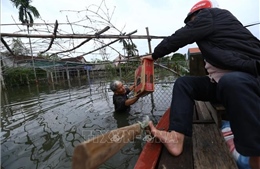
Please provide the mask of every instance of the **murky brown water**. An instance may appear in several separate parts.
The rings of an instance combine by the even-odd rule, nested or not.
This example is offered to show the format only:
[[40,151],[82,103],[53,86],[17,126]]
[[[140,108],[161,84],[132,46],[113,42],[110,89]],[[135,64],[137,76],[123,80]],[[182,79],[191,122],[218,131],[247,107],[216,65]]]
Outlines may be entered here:
[[[54,169],[58,168],[62,169],[71,168],[72,163],[71,159],[74,147],[88,138],[89,131],[102,131],[102,133],[120,127],[126,126],[141,121],[143,115],[149,115],[152,120],[157,121],[162,113],[166,110],[170,103],[163,101],[153,108],[150,103],[150,96],[139,100],[136,104],[132,105],[131,111],[127,114],[114,114],[112,100],[112,92],[108,89],[108,85],[102,86],[92,84],[91,89],[85,85],[72,84],[70,88],[66,85],[58,86],[28,86],[12,89],[1,93],[1,166],[5,169],[41,169],[45,168]],[[142,139],[137,139],[128,144],[104,164],[99,168],[106,169],[132,169],[142,149],[144,142]],[[164,93],[170,98],[172,85],[168,91]]]

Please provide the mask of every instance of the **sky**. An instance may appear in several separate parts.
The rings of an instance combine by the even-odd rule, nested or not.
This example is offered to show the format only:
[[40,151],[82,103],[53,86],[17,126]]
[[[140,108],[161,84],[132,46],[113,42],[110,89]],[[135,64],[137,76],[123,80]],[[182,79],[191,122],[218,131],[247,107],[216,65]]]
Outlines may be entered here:
[[[97,22],[91,22],[79,21],[87,17],[97,17],[90,14],[86,10],[98,11],[98,14],[103,17],[110,16],[110,22],[117,29],[111,29],[101,35],[113,34],[118,35],[119,31],[129,33],[138,30],[134,35],[147,35],[146,28],[148,28],[150,35],[157,36],[169,36],[184,25],[184,20],[191,7],[198,1],[194,0],[135,0],[72,0],[33,0],[31,5],[37,8],[42,18],[33,20],[36,23],[53,23],[57,20],[59,24],[58,31],[63,34],[69,33],[92,34],[96,32],[81,25],[93,27],[100,30],[106,26]],[[259,0],[217,0],[220,8],[228,9],[245,25],[255,23],[260,21],[260,4]],[[11,4],[10,0],[1,0],[1,33],[24,33],[25,27],[20,25],[5,25],[7,24],[20,23],[18,19],[18,10]],[[76,39],[73,41],[66,39],[56,39],[51,52],[71,49],[83,41],[85,39]],[[101,45],[93,41],[83,45],[75,51],[61,55],[64,57],[72,57],[89,52]],[[113,48],[106,48],[106,51],[103,51],[109,60],[115,59],[118,55],[118,51],[124,55],[122,43],[115,43],[111,45]],[[50,39],[36,39],[32,39],[33,45],[33,52],[35,56],[40,51],[44,51],[49,45]],[[132,39],[136,45],[140,56],[150,52],[147,39]],[[47,26],[43,24],[42,26],[36,25],[30,29],[35,29],[30,34],[37,34],[48,35],[53,33],[53,25]],[[101,60],[100,53],[102,51],[97,51],[92,54],[84,56],[87,61],[92,61],[97,58]],[[260,25],[247,27],[259,40],[260,38]],[[186,54],[189,47],[196,47],[196,44],[191,44],[179,49],[176,53]],[[151,45],[152,51],[162,39],[152,39]],[[82,26],[68,25],[62,25],[62,23],[67,23],[78,21],[77,24]],[[10,44],[12,38],[3,38]],[[28,39],[22,38],[23,42],[28,43]],[[106,39],[102,41],[106,43],[111,40]],[[101,9],[97,8],[101,3]]]

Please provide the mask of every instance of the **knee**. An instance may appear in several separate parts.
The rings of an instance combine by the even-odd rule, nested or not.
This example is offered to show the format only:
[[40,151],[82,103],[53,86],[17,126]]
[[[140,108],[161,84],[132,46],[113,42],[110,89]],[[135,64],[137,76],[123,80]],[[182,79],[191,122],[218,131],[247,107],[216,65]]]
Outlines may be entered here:
[[188,83],[189,85],[188,80],[189,80],[188,77],[183,76],[185,77],[180,77],[175,81],[174,86],[177,87],[182,87],[187,85]]
[[236,92],[245,87],[249,80],[248,78],[248,74],[241,72],[233,72],[226,74],[220,79],[218,83],[218,87],[220,90],[221,91],[227,91],[229,92],[236,91]]
[[185,80],[184,81],[185,77],[181,77],[177,78],[177,80],[175,82],[175,84],[182,84]]

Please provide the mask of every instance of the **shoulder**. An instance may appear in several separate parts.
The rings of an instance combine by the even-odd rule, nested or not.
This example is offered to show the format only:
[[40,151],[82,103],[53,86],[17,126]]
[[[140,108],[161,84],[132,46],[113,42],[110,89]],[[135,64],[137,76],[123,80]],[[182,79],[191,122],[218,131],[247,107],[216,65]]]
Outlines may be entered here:
[[206,15],[204,14],[206,14],[214,16],[233,16],[233,15],[229,10],[218,8],[206,8],[208,9],[203,9],[201,13],[202,14]]
[[127,99],[125,97],[124,95],[114,95],[113,98],[116,102],[121,102]]

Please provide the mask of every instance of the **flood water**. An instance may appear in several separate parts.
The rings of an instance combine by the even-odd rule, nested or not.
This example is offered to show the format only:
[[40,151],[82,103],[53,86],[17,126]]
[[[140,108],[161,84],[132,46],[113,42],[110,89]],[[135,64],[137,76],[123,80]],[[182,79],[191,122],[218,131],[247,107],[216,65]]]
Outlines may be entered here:
[[[164,112],[169,107],[170,103],[172,84],[166,85],[157,85],[155,90],[161,93],[159,94],[154,93],[154,98],[155,103],[151,104],[151,96],[147,96],[138,100],[136,104],[132,105],[130,113],[121,114],[115,114],[112,99],[112,93],[109,89],[108,84],[84,85],[76,83],[69,87],[66,85],[43,85],[18,87],[1,92],[1,168],[6,169],[62,169],[71,168],[72,164],[72,155],[75,146],[89,138],[90,131],[96,131],[93,133],[104,133],[113,129],[133,124],[138,121],[142,121],[143,116],[147,115],[156,123]],[[145,142],[139,138],[128,144],[99,168],[104,169],[132,169],[134,166]]]

